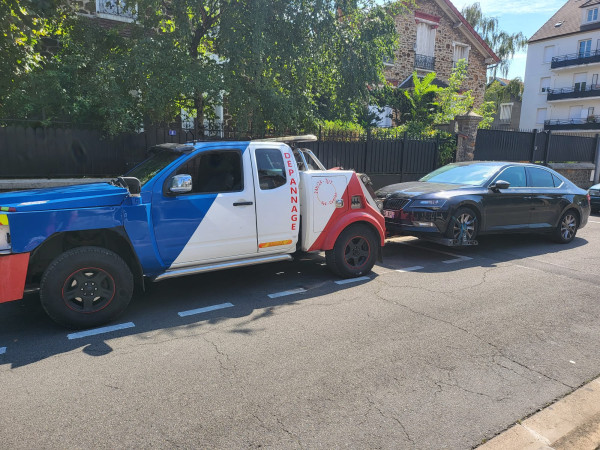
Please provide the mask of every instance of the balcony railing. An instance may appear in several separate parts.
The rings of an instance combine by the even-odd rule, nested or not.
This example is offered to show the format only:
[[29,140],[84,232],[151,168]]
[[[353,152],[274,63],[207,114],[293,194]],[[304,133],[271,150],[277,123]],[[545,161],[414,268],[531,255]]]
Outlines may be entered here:
[[559,56],[553,57],[551,61],[551,67],[552,69],[564,67],[580,65],[585,64],[596,63],[600,62],[600,50],[591,51],[581,52]]
[[574,87],[567,88],[553,89],[547,89],[547,100],[549,101],[565,99],[576,98],[580,98],[593,97],[600,96],[600,85],[596,84],[597,85],[591,85],[582,89]]
[[435,69],[435,57],[422,55],[419,54],[415,54],[415,58],[414,67],[418,69],[422,69],[432,71],[436,70]]
[[125,1],[121,0],[96,0],[97,13],[100,13],[124,18],[131,19],[135,19],[137,16],[136,11],[136,7],[131,8],[125,8]]
[[600,115],[593,115],[586,118],[562,119],[544,120],[544,129],[547,130],[600,130]]

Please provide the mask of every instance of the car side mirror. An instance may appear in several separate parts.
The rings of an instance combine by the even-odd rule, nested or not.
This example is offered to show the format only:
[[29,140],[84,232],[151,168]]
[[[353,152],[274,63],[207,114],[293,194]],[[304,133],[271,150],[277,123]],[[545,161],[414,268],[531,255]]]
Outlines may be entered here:
[[192,179],[191,175],[185,174],[175,175],[175,176],[171,178],[169,185],[169,192],[171,193],[178,194],[187,193],[192,191]]
[[510,187],[510,183],[502,180],[499,180],[497,181],[491,185],[490,184],[490,189],[491,189],[495,192],[499,192],[500,190],[507,189]]

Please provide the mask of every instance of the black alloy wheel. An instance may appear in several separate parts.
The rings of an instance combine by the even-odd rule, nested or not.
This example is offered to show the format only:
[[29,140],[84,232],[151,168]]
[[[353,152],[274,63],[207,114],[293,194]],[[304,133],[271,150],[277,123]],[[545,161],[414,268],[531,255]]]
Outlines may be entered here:
[[68,328],[88,328],[104,324],[114,319],[125,310],[132,297],[134,285],[132,271],[121,257],[108,249],[97,247],[78,247],[62,253],[53,260],[43,274],[40,285],[40,300],[46,312],[55,322]]
[[379,243],[378,238],[371,228],[367,225],[358,223],[351,225],[342,232],[337,239],[333,249],[326,251],[326,261],[329,268],[335,273],[342,277],[347,278],[357,277],[369,272],[372,268],[375,262],[379,248]]

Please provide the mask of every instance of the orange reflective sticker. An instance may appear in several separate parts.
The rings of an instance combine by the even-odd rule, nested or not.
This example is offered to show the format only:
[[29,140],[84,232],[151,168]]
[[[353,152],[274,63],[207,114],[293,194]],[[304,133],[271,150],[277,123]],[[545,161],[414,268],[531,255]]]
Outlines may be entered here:
[[277,246],[288,245],[292,243],[292,240],[284,240],[282,241],[276,241],[272,242],[262,243],[259,244],[259,248],[265,248]]

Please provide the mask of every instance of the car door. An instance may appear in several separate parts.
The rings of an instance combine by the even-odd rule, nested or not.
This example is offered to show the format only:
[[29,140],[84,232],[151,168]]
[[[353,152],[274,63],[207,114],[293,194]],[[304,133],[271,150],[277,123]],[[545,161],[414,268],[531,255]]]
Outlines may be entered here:
[[299,176],[296,163],[290,147],[284,144],[270,143],[251,143],[250,148],[254,170],[254,183],[257,215],[256,222],[258,238],[258,252],[262,254],[269,253],[282,253],[295,251],[299,230],[300,216],[299,207]]
[[[562,210],[561,204],[562,200],[562,195],[559,188],[555,186],[555,178],[550,171],[540,167],[526,167],[528,181],[528,185],[531,190],[532,206],[531,211],[530,228],[548,228],[553,227],[557,223]],[[557,184],[562,182],[556,178]]]
[[[254,187],[250,154],[247,148],[209,148],[195,155],[171,173],[164,181],[154,186],[152,206],[152,219],[158,251],[164,263],[171,268],[197,265],[249,256],[257,254],[256,211],[254,201]],[[184,194],[173,194],[168,191],[169,181],[174,175],[187,174],[192,176],[192,191]]]
[[529,224],[531,203],[530,192],[527,186],[525,166],[513,166],[505,169],[499,174],[494,179],[490,185],[500,180],[505,181],[510,183],[509,188],[495,192],[490,189],[484,198],[484,203],[485,231],[506,231],[524,229],[528,228]]

